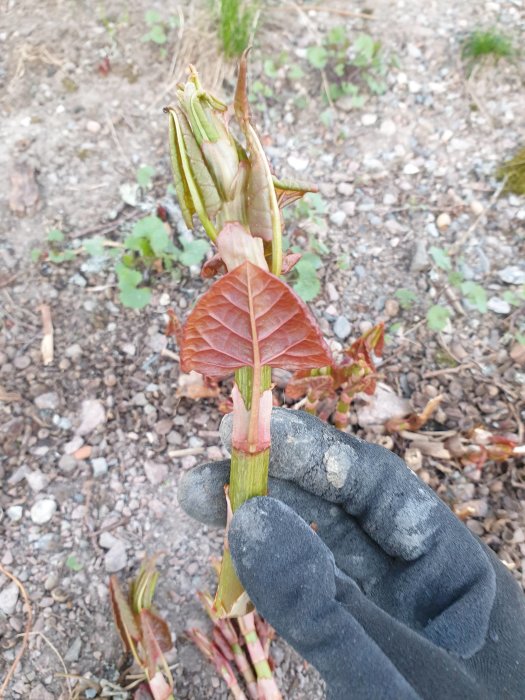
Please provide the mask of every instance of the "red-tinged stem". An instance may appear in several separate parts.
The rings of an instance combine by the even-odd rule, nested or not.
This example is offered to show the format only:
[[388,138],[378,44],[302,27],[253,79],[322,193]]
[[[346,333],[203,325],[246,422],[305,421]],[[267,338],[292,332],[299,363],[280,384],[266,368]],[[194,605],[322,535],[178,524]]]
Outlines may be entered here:
[[254,613],[252,612],[239,618],[239,626],[244,637],[251,660],[256,673],[259,689],[262,693],[263,700],[283,700],[273,677],[267,658],[256,631],[255,624]]

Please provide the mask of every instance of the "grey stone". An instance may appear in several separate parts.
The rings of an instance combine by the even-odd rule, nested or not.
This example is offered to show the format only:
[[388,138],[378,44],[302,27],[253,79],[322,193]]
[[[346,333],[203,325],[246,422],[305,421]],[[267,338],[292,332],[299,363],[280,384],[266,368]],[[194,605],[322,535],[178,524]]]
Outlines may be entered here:
[[76,637],[75,639],[66,652],[64,656],[64,661],[69,662],[76,662],[79,658],[82,645],[82,641],[80,637]]
[[109,573],[114,573],[124,569],[127,565],[127,555],[125,546],[123,542],[119,541],[112,546],[106,553],[104,560],[105,570]]
[[0,591],[0,612],[7,616],[11,615],[14,613],[18,599],[19,593],[19,589],[15,582],[11,582]]
[[525,270],[515,265],[510,265],[497,272],[500,279],[504,282],[508,284],[520,285],[525,283]]
[[57,392],[47,392],[36,397],[34,402],[37,408],[41,410],[56,410],[59,406],[60,401]]
[[505,315],[511,313],[511,308],[510,304],[506,301],[498,297],[491,297],[487,303],[487,308],[492,311],[496,313]]
[[57,509],[57,504],[53,499],[45,498],[36,502],[31,508],[30,513],[31,520],[38,525],[47,523],[51,520]]
[[150,460],[146,460],[144,467],[145,472],[148,480],[151,484],[156,485],[160,484],[166,480],[168,476],[168,468],[166,464],[155,462]]
[[343,211],[339,210],[330,215],[330,222],[339,227],[343,225],[343,224],[346,219],[347,214]]
[[105,422],[106,416],[104,407],[101,402],[95,399],[89,399],[82,402],[80,424],[76,432],[81,436],[88,434],[101,424]]
[[22,370],[27,368],[31,363],[31,358],[27,355],[21,355],[14,358],[13,363],[16,369]]
[[16,522],[20,521],[23,515],[23,508],[19,505],[14,505],[16,506],[11,506],[6,509],[6,513],[8,517],[12,522]]
[[410,266],[410,272],[420,272],[424,271],[429,268],[430,264],[430,259],[428,254],[425,239],[419,238],[416,243],[413,257]]
[[30,487],[32,491],[37,493],[45,489],[49,482],[48,478],[39,470],[35,470],[30,472],[26,475],[26,480]]
[[108,471],[108,464],[106,459],[102,457],[98,458],[91,459],[92,470],[93,468],[93,476],[98,477],[105,475]]
[[65,454],[59,459],[58,466],[61,471],[68,474],[74,471],[77,465],[77,461],[73,456],[69,454]]
[[66,357],[75,361],[81,357],[83,351],[79,344],[73,344],[66,348],[65,353]]
[[334,324],[333,329],[334,333],[339,339],[344,340],[350,335],[351,329],[351,325],[348,319],[344,316],[338,316]]

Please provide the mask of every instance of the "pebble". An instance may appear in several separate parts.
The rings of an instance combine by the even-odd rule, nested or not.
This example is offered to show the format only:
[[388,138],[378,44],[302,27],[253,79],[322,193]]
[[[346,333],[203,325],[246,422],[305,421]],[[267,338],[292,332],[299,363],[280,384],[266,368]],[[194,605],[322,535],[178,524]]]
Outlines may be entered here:
[[364,113],[361,118],[361,123],[365,126],[370,126],[376,123],[377,119],[378,119],[377,114],[371,113]]
[[9,616],[13,614],[15,610],[19,594],[19,590],[17,584],[13,581],[3,588],[0,592],[0,610],[4,615]]
[[47,577],[44,583],[44,586],[45,590],[50,591],[54,589],[58,584],[59,580],[58,576],[56,572],[51,572]]
[[511,265],[502,269],[497,272],[498,277],[504,282],[508,284],[520,285],[525,283],[525,270],[515,265]]
[[102,457],[91,459],[91,463],[94,477],[96,478],[105,475],[108,471],[108,464],[106,459]]
[[95,399],[90,399],[82,401],[80,420],[80,424],[76,432],[79,437],[90,433],[101,424],[105,422],[106,418],[104,407],[101,402]]
[[414,253],[410,266],[410,272],[421,272],[427,270],[430,265],[430,259],[428,254],[425,240],[423,238],[419,238],[416,242]]
[[49,482],[47,476],[43,474],[40,470],[34,470],[25,475],[26,480],[30,487],[33,492],[37,493],[41,491],[46,488]]
[[333,326],[334,333],[339,339],[344,340],[350,335],[351,329],[351,325],[348,319],[344,316],[340,315],[337,318]]
[[41,410],[54,410],[58,409],[60,401],[57,392],[47,392],[36,397],[34,401],[37,408]]
[[381,123],[380,128],[380,132],[385,135],[390,136],[395,135],[397,127],[395,123],[391,119],[386,119]]
[[496,313],[505,315],[511,313],[511,308],[510,304],[506,301],[497,297],[491,297],[487,303],[487,308],[492,311]]
[[66,357],[73,360],[73,361],[77,361],[81,356],[83,351],[79,344],[72,344],[66,348],[65,353]]
[[482,203],[477,200],[473,200],[470,204],[470,207],[473,214],[477,216],[480,216],[484,210]]
[[16,522],[20,521],[23,515],[23,508],[19,505],[14,505],[16,506],[11,506],[7,508],[6,513],[8,517],[12,522]]
[[166,480],[168,476],[168,468],[166,464],[155,462],[151,460],[146,460],[144,465],[144,469],[146,476],[148,480],[152,485],[156,485],[160,484]]
[[351,184],[346,182],[342,182],[337,185],[337,192],[342,195],[347,197],[352,195],[354,192],[354,186]]
[[64,661],[69,663],[76,662],[79,658],[82,645],[82,641],[80,637],[76,637],[66,652],[64,656]]
[[13,363],[16,369],[23,370],[27,368],[31,363],[31,358],[27,355],[21,355],[14,358]]
[[397,316],[399,312],[399,304],[397,300],[393,299],[388,299],[385,303],[385,313],[389,318],[393,318]]
[[86,123],[86,129],[89,133],[93,133],[94,134],[99,133],[101,129],[101,125],[99,122],[92,120],[88,120]]
[[346,218],[346,213],[343,211],[339,210],[330,215],[330,222],[339,227],[342,226]]
[[106,553],[104,559],[104,564],[106,572],[111,573],[115,573],[123,569],[127,566],[127,555],[125,546],[123,542],[117,541]]
[[309,159],[306,158],[302,158],[294,156],[290,156],[287,161],[291,168],[297,171],[305,171],[309,164]]
[[411,175],[418,174],[420,171],[418,166],[414,163],[408,163],[404,166],[403,171],[403,173],[407,175]]
[[154,428],[155,432],[159,435],[165,435],[170,433],[173,423],[171,419],[163,419],[154,424]]
[[36,502],[32,507],[30,511],[30,515],[32,522],[38,525],[47,523],[51,520],[57,509],[57,504],[53,499],[45,498]]
[[77,451],[83,444],[83,440],[80,436],[76,436],[72,440],[65,443],[63,449],[65,454],[70,455]]
[[328,282],[326,285],[326,290],[328,294],[328,296],[331,302],[335,302],[339,300],[340,296],[335,286],[332,282]]
[[449,214],[445,212],[442,212],[437,218],[436,223],[438,228],[442,230],[443,230],[449,227],[451,223],[451,218]]
[[68,474],[74,471],[77,465],[77,461],[73,456],[69,454],[64,454],[66,455],[62,455],[58,463],[58,466],[61,471]]

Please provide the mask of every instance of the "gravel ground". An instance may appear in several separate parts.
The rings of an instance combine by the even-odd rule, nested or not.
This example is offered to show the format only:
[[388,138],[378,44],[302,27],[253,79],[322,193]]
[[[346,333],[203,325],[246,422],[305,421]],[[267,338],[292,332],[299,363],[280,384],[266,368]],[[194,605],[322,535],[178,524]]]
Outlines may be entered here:
[[[220,417],[216,400],[189,401],[176,395],[180,368],[163,350],[169,346],[163,333],[168,306],[184,314],[206,285],[195,270],[184,268],[179,284],[158,278],[151,303],[142,313],[121,308],[110,263],[81,257],[60,265],[31,262],[30,253],[52,228],[61,228],[74,246],[98,233],[122,241],[132,221],[164,204],[172,214],[175,234],[181,231],[180,218],[166,194],[169,172],[163,105],[170,100],[188,59],[228,98],[235,70],[218,59],[209,19],[200,7],[179,5],[185,24],[169,31],[166,48],[140,40],[147,30],[143,17],[155,2],[110,2],[105,12],[85,3],[4,1],[0,18],[0,167],[11,183],[0,192],[0,390],[1,563],[24,583],[32,602],[35,632],[6,698],[40,700],[69,697],[53,643],[70,673],[115,682],[122,654],[108,608],[107,575],[130,576],[146,552],[163,551],[158,601],[177,639],[173,656],[176,698],[227,698],[226,689],[184,635],[186,627],[207,625],[194,591],[214,586],[208,558],[221,552],[222,533],[198,525],[183,514],[175,501],[179,474],[202,460],[223,457],[217,436]],[[517,291],[525,281],[525,200],[514,195],[497,197],[496,165],[516,151],[525,130],[523,66],[503,62],[482,67],[467,81],[459,58],[461,40],[480,20],[523,38],[525,7],[521,0],[475,4],[462,0],[443,10],[443,2],[367,2],[374,15],[370,21],[348,15],[347,3],[330,3],[331,12],[305,11],[295,5],[267,8],[254,49],[251,74],[273,89],[254,113],[275,171],[319,182],[325,211],[289,228],[295,242],[306,245],[311,234],[330,248],[321,268],[322,292],[311,306],[335,351],[379,320],[385,320],[390,335],[381,369],[383,382],[418,410],[439,393],[444,400],[421,436],[387,435],[357,410],[351,414],[351,429],[411,456],[412,466],[525,583],[524,465],[517,460],[463,468],[450,452],[450,443],[478,425],[524,442],[525,354],[514,337],[524,330],[524,308],[510,305],[504,292]],[[336,106],[330,128],[322,122],[322,79],[305,61],[306,48],[319,42],[327,29],[343,24],[352,37],[366,30],[398,59],[388,70],[386,92],[353,111],[343,98]],[[323,698],[321,680],[280,640],[274,646],[277,679],[287,700]],[[454,259],[464,279],[480,284],[488,291],[489,309],[480,314],[466,300],[453,298],[429,257],[430,246],[455,249]],[[0,574],[0,669],[7,670],[16,653],[24,626],[24,608],[15,588]],[[40,304],[49,305],[54,327],[54,362],[42,365]],[[440,297],[452,313],[443,333],[431,332],[424,320],[426,309]],[[142,164],[156,168],[151,188],[136,192],[136,170]],[[283,51],[289,56],[270,81],[262,63]],[[415,292],[415,303],[403,310],[394,294],[402,287]],[[306,76],[291,81],[285,67],[301,65]],[[203,33],[204,48],[197,49],[197,30]]]

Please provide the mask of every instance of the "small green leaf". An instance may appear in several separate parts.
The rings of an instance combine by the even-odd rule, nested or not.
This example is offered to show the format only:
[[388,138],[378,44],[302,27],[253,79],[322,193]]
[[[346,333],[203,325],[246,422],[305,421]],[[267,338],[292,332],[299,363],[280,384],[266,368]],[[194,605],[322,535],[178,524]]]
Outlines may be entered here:
[[138,184],[143,188],[148,188],[151,184],[152,180],[155,170],[152,166],[144,165],[139,168],[137,172],[136,177]]
[[320,46],[312,46],[307,48],[307,58],[311,65],[315,68],[322,70],[326,66],[328,58],[328,52],[324,47]]
[[400,322],[396,322],[389,327],[388,332],[393,335],[394,335],[401,329],[402,325],[402,323]]
[[132,229],[131,236],[126,239],[125,245],[132,249],[139,249],[133,247],[135,239],[144,238],[151,242],[152,249],[154,241],[157,248],[164,242],[161,252],[165,249],[169,240],[165,225],[159,217],[155,216],[147,216],[136,222]]
[[209,250],[209,244],[204,240],[199,239],[191,241],[187,241],[183,239],[181,243],[184,251],[180,255],[180,262],[186,266],[197,265],[201,263]]
[[523,333],[517,332],[514,337],[519,344],[525,345],[525,334]]
[[122,289],[136,288],[142,280],[142,276],[139,271],[131,269],[123,263],[120,263],[115,266],[115,272],[117,275],[119,288]]
[[293,286],[294,289],[299,296],[305,301],[311,301],[319,294],[321,287],[320,282],[316,273],[316,269],[310,260],[302,257],[294,267],[294,271],[297,276],[297,279]]
[[325,110],[320,114],[320,119],[324,126],[328,129],[332,127],[334,119],[333,112],[331,108],[329,108]]
[[452,264],[449,256],[447,252],[443,249],[432,246],[429,252],[435,263],[438,267],[445,271],[452,271]]
[[34,263],[38,262],[42,253],[41,249],[37,248],[33,248],[30,253],[31,257],[31,261]]
[[396,291],[394,295],[399,301],[400,305],[403,309],[407,309],[411,307],[417,300],[417,294],[412,290],[405,288],[401,288]]
[[147,25],[153,25],[162,21],[162,18],[159,12],[153,9],[151,9],[146,11],[144,17],[145,17],[145,21]]
[[356,39],[353,45],[353,48],[357,55],[355,62],[354,60],[355,65],[368,65],[371,61],[378,48],[377,44],[369,34],[361,34]]
[[451,312],[445,307],[438,305],[433,305],[427,312],[426,316],[429,329],[440,332],[445,328]]
[[461,291],[465,296],[481,313],[485,313],[487,310],[487,292],[479,285],[472,281],[464,281],[460,287]]
[[65,562],[65,565],[72,571],[77,572],[83,569],[83,564],[79,562],[76,556],[76,555],[73,554],[68,556]]
[[165,44],[167,41],[167,37],[165,33],[164,28],[159,24],[153,25],[148,33],[142,37],[142,41],[150,41],[159,45]]
[[455,287],[460,287],[463,282],[463,278],[462,274],[458,271],[456,270],[452,270],[448,275],[448,280],[451,285]]
[[288,76],[290,80],[298,80],[304,77],[304,72],[298,65],[294,65],[289,69],[288,74]]
[[126,287],[121,289],[119,296],[121,303],[128,308],[138,309],[142,309],[150,302],[151,296],[151,290],[148,288]]
[[151,232],[149,236],[149,240],[151,247],[153,251],[156,256],[160,256],[167,251],[170,245],[170,240],[166,228],[162,225],[162,229],[159,227],[155,227]]
[[345,28],[342,26],[336,26],[331,29],[328,33],[327,38],[328,43],[337,45],[342,44],[346,41],[347,37]]
[[57,252],[53,251],[49,251],[48,256],[48,260],[53,263],[59,264],[73,260],[75,257],[75,253],[70,250],[63,250],[65,251]]
[[274,61],[270,59],[266,59],[263,64],[264,73],[265,73],[267,77],[272,78],[276,78],[278,74],[277,68],[276,67]]
[[47,241],[50,242],[60,242],[64,241],[65,237],[64,233],[58,229],[53,229],[47,233]]
[[101,257],[105,255],[105,249],[104,245],[105,239],[101,237],[97,237],[85,241],[83,247],[86,253],[94,257]]

